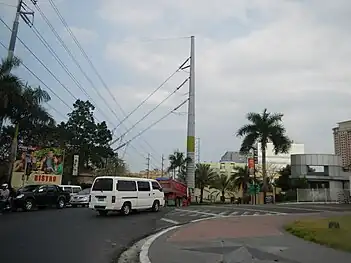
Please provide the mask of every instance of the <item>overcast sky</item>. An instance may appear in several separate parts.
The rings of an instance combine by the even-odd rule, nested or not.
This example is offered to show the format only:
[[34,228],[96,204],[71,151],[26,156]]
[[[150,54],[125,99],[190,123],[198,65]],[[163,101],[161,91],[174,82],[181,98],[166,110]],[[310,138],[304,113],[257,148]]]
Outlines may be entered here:
[[[110,129],[114,128],[124,116],[116,102],[120,105],[127,114],[182,64],[189,57],[190,47],[189,36],[194,35],[196,40],[196,137],[201,138],[201,161],[217,161],[226,150],[238,150],[241,141],[234,136],[235,131],[246,122],[245,115],[249,111],[261,112],[265,107],[270,111],[284,113],[284,122],[288,134],[294,141],[305,144],[305,151],[311,153],[334,153],[332,128],[339,122],[350,118],[351,85],[351,0],[345,0],[251,0],[131,0],[127,1],[117,0],[55,0],[56,5],[113,94],[113,99],[72,40],[47,0],[38,0],[38,5],[65,42],[93,83],[92,85],[71,60],[37,10],[30,4],[30,0],[24,0],[35,12],[35,27],[57,53],[94,101],[97,120],[107,120]],[[186,105],[177,112],[147,131],[127,148],[125,158],[133,171],[145,169],[147,152],[151,154],[151,168],[160,167],[162,153],[167,157],[174,149],[186,150]],[[19,36],[76,97],[84,100],[88,97],[83,93],[44,47],[31,29],[21,20]],[[142,107],[118,128],[116,134],[122,134],[188,77],[188,72],[179,72]],[[75,100],[34,58],[18,41],[15,52],[31,69],[70,106]],[[186,98],[188,90],[187,84],[147,118],[133,129],[125,138],[129,139],[169,112]],[[0,15],[10,26],[14,17],[16,0],[0,0]],[[71,110],[52,94],[50,105],[65,115]],[[0,41],[8,46],[10,32],[0,23]],[[17,72],[31,84],[37,85],[41,83],[22,68]],[[54,111],[50,110],[58,121],[65,119]],[[5,56],[6,50],[0,47],[0,56]],[[99,97],[93,86],[101,93],[104,100]]]

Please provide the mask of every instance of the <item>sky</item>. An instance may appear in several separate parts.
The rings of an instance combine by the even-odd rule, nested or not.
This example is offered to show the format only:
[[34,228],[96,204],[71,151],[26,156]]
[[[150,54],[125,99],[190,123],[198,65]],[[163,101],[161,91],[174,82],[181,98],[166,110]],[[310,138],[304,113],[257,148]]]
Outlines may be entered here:
[[[59,84],[33,56],[17,41],[15,52],[32,71],[65,102],[71,106],[76,98],[87,100],[89,95],[96,107],[95,116],[98,121],[106,120],[110,129],[115,128],[122,119],[139,105],[145,98],[171,75],[190,55],[190,36],[195,36],[196,137],[200,138],[200,161],[218,161],[225,151],[239,149],[241,140],[235,136],[236,131],[246,123],[246,113],[251,112],[262,112],[265,107],[270,112],[281,112],[288,136],[297,143],[304,143],[306,153],[334,153],[332,130],[338,122],[350,119],[351,77],[351,32],[349,28],[351,21],[351,1],[347,0],[191,0],[125,0],[54,0],[55,4],[102,78],[102,82],[82,54],[54,11],[49,0],[38,0],[37,5],[67,46],[82,69],[81,71],[62,47],[37,9],[32,5],[30,0],[24,0],[35,12],[34,27],[30,28],[21,20],[18,36],[46,66],[63,85]],[[151,155],[151,168],[160,168],[162,153],[166,158],[175,150],[186,151],[187,104],[131,142],[130,146],[120,151],[120,156],[124,156],[132,171],[145,170],[147,153]],[[189,75],[188,70],[178,72],[141,107],[116,129],[114,139],[127,131],[146,114],[177,88]],[[171,111],[187,98],[188,88],[188,83],[124,136],[124,140],[131,139]],[[19,68],[16,73],[33,85],[41,85],[52,97],[48,109],[58,121],[65,120],[70,109],[24,68]],[[10,27],[14,18],[17,0],[0,0],[0,16]],[[39,32],[55,51],[85,92],[69,76],[40,41],[34,32]],[[0,42],[8,46],[10,32],[0,22]],[[3,58],[7,51],[0,46],[0,54]],[[66,91],[64,85],[73,95]]]

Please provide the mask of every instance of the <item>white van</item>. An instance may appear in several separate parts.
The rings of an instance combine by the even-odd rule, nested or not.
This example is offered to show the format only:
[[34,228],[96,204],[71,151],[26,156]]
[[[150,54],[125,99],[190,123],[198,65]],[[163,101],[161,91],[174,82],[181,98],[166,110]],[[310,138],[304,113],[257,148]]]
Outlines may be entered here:
[[165,205],[164,194],[161,185],[155,180],[151,179],[127,177],[100,176],[95,179],[91,188],[89,199],[89,208],[97,211],[101,215],[106,215],[110,211],[119,211],[124,215],[128,215],[133,210],[151,209],[156,212],[159,211],[160,207]]

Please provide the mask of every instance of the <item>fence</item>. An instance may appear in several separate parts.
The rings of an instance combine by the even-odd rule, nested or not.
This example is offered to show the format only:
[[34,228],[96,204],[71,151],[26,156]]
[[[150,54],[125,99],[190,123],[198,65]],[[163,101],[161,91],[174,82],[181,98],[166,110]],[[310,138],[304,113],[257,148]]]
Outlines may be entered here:
[[329,189],[326,188],[322,189],[297,189],[297,202],[311,202],[332,203],[351,203],[350,196],[350,190],[346,189]]

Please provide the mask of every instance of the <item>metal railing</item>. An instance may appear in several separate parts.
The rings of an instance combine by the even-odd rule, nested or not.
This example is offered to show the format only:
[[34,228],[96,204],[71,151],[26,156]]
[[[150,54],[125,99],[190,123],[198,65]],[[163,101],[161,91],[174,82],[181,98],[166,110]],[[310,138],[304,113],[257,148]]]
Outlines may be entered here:
[[326,203],[351,203],[350,196],[350,190],[346,189],[332,189],[325,188],[321,189],[297,189],[297,202],[312,202],[317,203],[315,202]]

